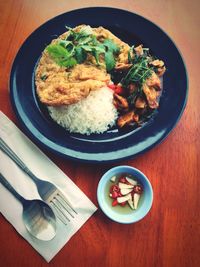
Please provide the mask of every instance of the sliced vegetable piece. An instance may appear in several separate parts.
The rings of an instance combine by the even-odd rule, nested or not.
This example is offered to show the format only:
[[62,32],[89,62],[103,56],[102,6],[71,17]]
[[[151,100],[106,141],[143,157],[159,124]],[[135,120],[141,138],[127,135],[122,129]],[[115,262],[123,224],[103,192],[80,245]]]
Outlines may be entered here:
[[122,195],[126,195],[132,192],[133,188],[123,188],[125,189],[121,189],[120,191]]
[[128,177],[126,177],[126,179],[130,184],[134,186],[135,185],[137,185],[137,181],[132,179]]
[[117,198],[117,202],[120,203],[127,201],[131,198],[131,194],[129,193],[128,195],[120,197]]
[[134,204],[134,208],[137,209],[139,200],[140,198],[140,194],[136,193],[134,193],[133,198]]
[[117,181],[116,180],[116,176],[112,176],[114,177],[111,177],[110,181],[113,182]]
[[121,189],[133,189],[134,185],[131,185],[119,182],[118,187]]
[[132,197],[128,200],[128,203],[130,207],[130,208],[134,210],[135,209]]

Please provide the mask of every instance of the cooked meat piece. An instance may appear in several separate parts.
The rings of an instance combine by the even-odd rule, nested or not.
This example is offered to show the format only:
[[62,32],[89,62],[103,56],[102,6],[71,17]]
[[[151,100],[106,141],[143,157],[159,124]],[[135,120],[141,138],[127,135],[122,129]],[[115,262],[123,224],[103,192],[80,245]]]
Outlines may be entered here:
[[135,105],[135,107],[140,109],[144,109],[147,105],[146,101],[142,98],[140,97],[139,96],[136,100]]
[[161,77],[164,73],[166,71],[166,67],[164,66],[164,62],[161,60],[157,59],[155,60],[151,62],[150,61],[150,65],[154,66],[155,68],[156,66],[156,72],[159,77]]
[[143,91],[145,94],[150,108],[155,109],[159,106],[158,100],[160,95],[161,91],[157,91],[154,87],[149,87],[145,82],[143,86]]
[[115,67],[116,70],[124,70],[129,69],[132,65],[133,64],[121,63],[117,63]]
[[126,100],[127,99],[115,93],[114,96],[114,105],[115,105],[117,109],[128,109],[129,105],[128,106],[128,101]]
[[150,61],[150,65],[152,65],[156,67],[163,67],[164,66],[164,62],[162,60],[156,59],[157,60],[153,60],[151,63]]
[[158,76],[154,71],[151,76],[146,80],[146,85],[149,87],[153,87],[159,90],[161,90],[161,82]]
[[129,91],[130,96],[137,88],[137,86],[133,83],[131,83],[128,87]]
[[125,126],[126,125],[131,124],[129,123],[136,121],[134,122],[138,122],[139,118],[139,116],[132,111],[129,112],[125,114],[120,116],[117,121],[117,125],[121,128]]
[[144,46],[140,45],[134,48],[134,49],[136,53],[137,56],[139,56],[143,55],[143,47]]
[[166,68],[165,66],[161,68],[158,68],[156,72],[159,77],[163,76],[164,72],[165,74]]

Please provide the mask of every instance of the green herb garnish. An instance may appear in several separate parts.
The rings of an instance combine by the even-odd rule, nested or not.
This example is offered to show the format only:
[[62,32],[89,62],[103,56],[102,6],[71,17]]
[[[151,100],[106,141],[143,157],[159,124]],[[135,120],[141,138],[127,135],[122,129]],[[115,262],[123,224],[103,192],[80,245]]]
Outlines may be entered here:
[[126,76],[121,80],[121,83],[124,88],[127,88],[130,84],[134,84],[136,85],[136,89],[129,95],[128,100],[130,104],[133,104],[138,96],[141,96],[143,93],[143,88],[142,90],[143,85],[148,78],[152,75],[153,71],[153,69],[149,64],[151,58],[149,55],[149,50],[144,48],[143,49],[143,54],[141,55],[137,55],[134,50],[134,47],[131,47],[128,56],[129,63],[133,64]]
[[111,39],[105,39],[104,42],[99,42],[89,26],[82,28],[79,32],[75,32],[71,27],[65,27],[70,31],[65,40],[59,40],[56,42],[47,46],[46,51],[48,52],[58,65],[66,67],[73,67],[78,63],[82,63],[86,60],[88,55],[91,54],[95,59],[97,65],[101,65],[100,60],[100,55],[104,56],[105,63],[107,71],[111,71],[115,66],[116,62],[115,57],[119,53],[120,49],[118,45],[114,43]]
[[130,83],[134,83],[138,85],[138,86],[142,86],[146,80],[146,79],[152,75],[152,70],[148,65],[148,60],[145,58],[141,57],[131,68],[127,74],[122,80],[121,82],[123,86],[127,87]]
[[[153,68],[149,66],[149,63],[151,58],[149,55],[149,50],[144,48],[143,49],[143,54],[141,55],[137,55],[134,49],[134,45],[132,48],[131,46],[129,53],[128,52],[128,57],[129,63],[132,63],[133,65],[125,77],[124,77],[121,82],[125,87],[131,83],[135,83],[136,84],[140,87],[143,85],[147,78],[151,76],[153,71]],[[132,56],[131,54],[132,52]]]
[[48,52],[58,65],[66,67],[70,67],[76,64],[77,62],[75,58],[74,57],[74,51],[73,47],[69,48],[71,49],[69,50],[65,47],[62,46],[62,44],[56,43],[55,44],[51,44],[46,47],[47,52]]
[[46,74],[42,74],[40,77],[41,80],[44,81],[47,79],[47,75]]

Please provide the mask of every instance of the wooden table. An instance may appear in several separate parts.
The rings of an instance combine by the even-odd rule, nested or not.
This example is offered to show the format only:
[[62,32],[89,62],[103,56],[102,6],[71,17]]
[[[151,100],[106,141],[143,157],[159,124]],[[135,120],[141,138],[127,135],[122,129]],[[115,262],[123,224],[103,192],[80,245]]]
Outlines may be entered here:
[[[21,44],[29,34],[48,19],[72,9],[89,6],[111,6],[126,9],[139,14],[153,21],[168,33],[175,42],[181,51],[185,60],[189,76],[189,97],[186,109],[178,125],[163,143],[136,159],[119,162],[141,169],[149,178],[152,184],[154,192],[154,200],[152,209],[145,219],[133,225],[121,225],[113,222],[104,216],[100,208],[90,219],[73,237],[49,264],[49,266],[70,267],[86,266],[108,267],[141,267],[146,266],[151,267],[195,267],[200,266],[200,182],[199,164],[200,160],[200,115],[199,61],[200,27],[199,14],[199,1],[173,0],[166,1],[162,0],[120,1],[87,1],[19,0],[0,0],[0,12],[0,92],[1,110],[20,127],[10,104],[8,86],[9,75],[12,62]],[[23,267],[48,266],[39,254],[22,238],[16,233],[14,228],[0,215],[0,265],[4,267]],[[61,159],[50,153],[48,155],[81,189],[97,206],[96,191],[98,182],[104,171],[117,164],[97,167],[89,164],[80,164]]]

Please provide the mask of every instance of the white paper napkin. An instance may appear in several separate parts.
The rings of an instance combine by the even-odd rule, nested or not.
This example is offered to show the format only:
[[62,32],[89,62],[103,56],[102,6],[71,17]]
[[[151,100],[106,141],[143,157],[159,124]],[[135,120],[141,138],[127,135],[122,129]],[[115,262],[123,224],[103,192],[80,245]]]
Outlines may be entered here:
[[[30,169],[34,174],[42,179],[51,181],[59,187],[73,205],[78,214],[67,226],[58,220],[57,221],[57,232],[55,238],[50,241],[41,241],[34,238],[27,232],[22,220],[22,204],[9,192],[0,182],[0,211],[3,215],[13,226],[19,234],[31,244],[33,248],[39,252],[45,259],[48,263],[53,258],[68,241],[90,217],[97,209],[95,206],[79,188],[43,153],[19,130],[13,122],[11,122],[0,110],[0,136],[15,152]],[[3,175],[23,197],[29,199],[40,198],[38,194],[37,189],[34,183],[11,159],[0,150],[0,171]]]

